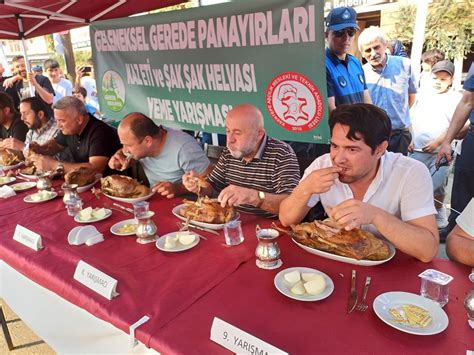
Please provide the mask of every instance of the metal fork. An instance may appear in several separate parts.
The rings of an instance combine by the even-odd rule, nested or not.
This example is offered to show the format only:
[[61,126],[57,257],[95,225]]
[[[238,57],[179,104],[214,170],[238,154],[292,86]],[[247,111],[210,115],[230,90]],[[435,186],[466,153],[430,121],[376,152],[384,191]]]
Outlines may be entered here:
[[364,287],[363,294],[361,302],[356,305],[356,310],[363,312],[364,312],[368,309],[368,305],[365,303],[368,290],[371,281],[371,277],[367,275]]

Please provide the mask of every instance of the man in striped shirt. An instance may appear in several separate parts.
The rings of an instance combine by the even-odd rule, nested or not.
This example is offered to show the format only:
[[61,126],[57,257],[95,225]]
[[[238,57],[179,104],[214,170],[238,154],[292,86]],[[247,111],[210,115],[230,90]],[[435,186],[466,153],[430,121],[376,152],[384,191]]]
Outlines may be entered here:
[[[298,162],[295,153],[289,145],[266,135],[264,128],[264,120],[261,112],[254,105],[245,104],[234,107],[228,114],[226,118],[226,124],[227,146],[222,153],[214,169],[207,178],[211,186],[201,189],[201,195],[216,196],[221,205],[237,206],[239,210],[268,217],[274,217],[278,214],[280,202],[289,195],[300,179]],[[193,170],[183,175],[183,184],[189,191],[197,193],[197,174]]]

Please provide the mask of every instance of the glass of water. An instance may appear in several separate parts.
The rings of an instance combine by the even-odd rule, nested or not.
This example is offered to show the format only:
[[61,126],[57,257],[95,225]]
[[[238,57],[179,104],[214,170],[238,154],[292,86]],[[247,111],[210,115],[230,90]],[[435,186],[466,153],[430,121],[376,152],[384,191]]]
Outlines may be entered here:
[[80,198],[74,197],[70,199],[69,199],[66,204],[66,208],[69,216],[75,217],[78,213],[79,214],[82,209],[82,201]]
[[149,210],[149,203],[146,201],[138,201],[140,202],[135,202],[133,205],[135,218],[138,219],[142,217],[143,216],[147,215],[147,214]]
[[241,221],[239,220],[235,220],[229,222],[224,225],[224,229],[225,241],[226,245],[232,246],[241,244],[244,240],[244,238],[241,225]]

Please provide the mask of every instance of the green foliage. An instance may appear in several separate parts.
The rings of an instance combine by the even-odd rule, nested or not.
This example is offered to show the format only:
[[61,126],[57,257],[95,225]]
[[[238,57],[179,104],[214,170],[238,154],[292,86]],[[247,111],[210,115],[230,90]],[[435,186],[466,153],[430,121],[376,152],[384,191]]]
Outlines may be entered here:
[[[457,57],[465,57],[470,50],[471,44],[474,40],[474,1],[468,0],[461,1],[451,0],[434,0],[429,6],[425,34],[424,50],[437,48],[443,51],[448,59],[453,59]],[[390,35],[390,37],[400,39],[405,45],[413,40],[413,32],[416,15],[416,5],[407,5],[400,8],[400,12],[395,15],[395,30]]]

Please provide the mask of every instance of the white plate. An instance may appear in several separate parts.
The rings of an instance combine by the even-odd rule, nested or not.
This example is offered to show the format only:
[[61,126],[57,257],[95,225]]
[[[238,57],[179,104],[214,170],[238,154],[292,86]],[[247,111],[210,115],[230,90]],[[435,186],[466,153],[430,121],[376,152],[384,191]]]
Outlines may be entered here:
[[147,200],[154,195],[154,192],[151,192],[151,193],[145,196],[140,197],[136,198],[130,198],[118,197],[114,196],[104,193],[104,195],[113,200],[115,200],[121,202],[128,203],[132,204],[140,201],[144,201]]
[[0,186],[8,184],[15,181],[16,179],[15,177],[11,176],[0,176]]
[[7,165],[0,165],[0,168],[4,170],[8,170],[15,169],[20,167],[25,163],[21,162],[13,165],[5,166]]
[[38,175],[32,174],[19,173],[19,175],[28,179],[32,180],[36,180],[38,179]]
[[306,251],[312,254],[317,255],[329,259],[339,261],[350,264],[358,265],[363,266],[373,266],[385,263],[393,258],[396,252],[394,246],[388,243],[390,250],[390,254],[388,258],[383,260],[376,261],[368,260],[358,260],[353,258],[341,256],[320,250],[309,247],[302,244],[298,242],[292,238],[293,242],[294,242],[300,247]]
[[25,196],[23,200],[28,203],[41,203],[54,199],[57,195],[58,194],[54,191],[52,191],[50,197],[46,199],[38,201],[35,201],[30,197],[34,194],[32,194]]
[[194,242],[190,244],[185,246],[181,244],[178,241],[176,247],[172,249],[166,249],[164,246],[166,241],[166,237],[168,236],[172,236],[174,237],[177,233],[181,233],[179,232],[175,232],[169,233],[160,237],[156,242],[156,247],[160,250],[167,252],[179,252],[187,250],[192,248],[196,246],[199,242],[200,238],[198,234],[188,231],[190,232],[187,233],[195,235],[195,240]]
[[96,174],[95,180],[91,183],[87,185],[81,186],[77,188],[77,192],[81,193],[86,191],[88,190],[96,184],[100,179],[102,175],[100,174]]
[[[301,301],[318,301],[326,298],[331,295],[334,290],[334,284],[332,280],[329,276],[322,272],[318,270],[310,268],[304,267],[291,267],[293,268],[288,268],[281,271],[275,276],[274,281],[275,286],[279,292],[290,298]],[[320,274],[324,277],[326,284],[326,288],[321,294],[317,295],[311,295],[307,294],[299,295],[295,294],[290,291],[292,286],[284,279],[284,275],[292,271],[296,271],[308,273],[315,273]]]
[[118,231],[120,228],[127,224],[137,224],[138,226],[138,220],[134,219],[128,219],[119,222],[115,224],[110,228],[110,232],[115,235],[122,236],[126,236],[133,235],[137,234],[134,232],[122,233]]
[[31,188],[36,187],[36,182],[32,181],[24,181],[26,182],[21,182],[13,184],[11,186],[14,190],[15,191],[22,191],[27,190]]
[[106,213],[104,217],[100,218],[92,218],[88,220],[83,220],[80,218],[80,214],[77,214],[74,218],[75,221],[79,223],[92,223],[96,222],[101,221],[110,217],[112,213],[112,211],[108,209],[105,209]]
[[[198,226],[214,230],[219,230],[224,228],[224,224],[215,224],[190,220],[189,223]],[[180,209],[186,206],[186,204],[181,204],[173,208],[172,212],[175,216],[184,221],[188,220],[187,219],[187,218],[180,215],[179,213]],[[236,220],[240,218],[240,214],[237,212],[235,217],[234,220]]]
[[[377,316],[385,323],[403,332],[418,335],[433,335],[444,331],[449,326],[449,320],[447,315],[443,309],[435,302],[419,295],[405,292],[387,292],[376,297],[373,303],[373,308]],[[422,308],[429,312],[432,318],[432,322],[425,328],[416,328],[400,324],[394,321],[389,312],[389,308],[400,306],[406,304],[411,304]]]

